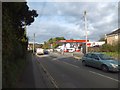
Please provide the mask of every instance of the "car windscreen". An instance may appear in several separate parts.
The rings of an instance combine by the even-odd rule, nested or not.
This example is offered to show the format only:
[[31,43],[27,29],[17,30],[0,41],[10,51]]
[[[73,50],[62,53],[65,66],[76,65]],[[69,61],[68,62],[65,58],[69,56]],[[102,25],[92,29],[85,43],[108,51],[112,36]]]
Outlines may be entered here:
[[102,59],[100,60],[109,60],[113,59],[113,58],[107,55],[103,54],[99,54],[98,56]]

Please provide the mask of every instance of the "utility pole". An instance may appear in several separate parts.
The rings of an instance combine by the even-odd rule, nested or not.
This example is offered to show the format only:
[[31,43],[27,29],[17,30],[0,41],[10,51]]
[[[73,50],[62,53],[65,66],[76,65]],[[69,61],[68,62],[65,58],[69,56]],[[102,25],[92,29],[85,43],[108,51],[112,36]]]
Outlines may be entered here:
[[86,15],[86,11],[84,11],[84,14],[85,26],[86,38],[86,54],[88,52],[87,41],[87,20]]
[[34,32],[33,39],[33,55],[34,53],[35,49],[34,51],[35,47],[35,34]]

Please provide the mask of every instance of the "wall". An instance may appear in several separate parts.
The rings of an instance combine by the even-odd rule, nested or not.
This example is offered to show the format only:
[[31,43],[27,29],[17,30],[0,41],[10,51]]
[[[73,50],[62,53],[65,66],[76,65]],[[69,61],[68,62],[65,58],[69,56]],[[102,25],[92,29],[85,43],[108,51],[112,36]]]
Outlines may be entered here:
[[107,36],[106,40],[107,38],[107,44],[113,45],[118,43],[118,38],[120,35],[118,37],[118,34],[113,34],[115,35],[111,35]]

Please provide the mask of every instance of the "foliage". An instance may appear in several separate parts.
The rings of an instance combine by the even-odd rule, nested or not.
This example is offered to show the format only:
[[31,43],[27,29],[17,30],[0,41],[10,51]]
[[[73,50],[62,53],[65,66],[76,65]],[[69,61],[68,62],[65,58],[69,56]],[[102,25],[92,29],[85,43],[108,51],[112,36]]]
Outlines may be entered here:
[[[2,11],[2,55],[3,61],[2,59],[3,71],[3,83],[2,81],[3,88],[10,88],[15,87],[13,83],[17,82],[16,81],[17,74],[16,69],[19,72],[21,65],[17,65],[21,62],[26,62],[25,60],[26,58],[26,54],[28,43],[28,38],[26,36],[26,32],[25,27],[26,25],[30,25],[33,21],[34,23],[34,17],[38,17],[36,16],[38,15],[35,10],[29,10],[29,7],[28,7],[26,2],[3,2],[2,5],[3,8],[2,9],[3,13]],[[21,61],[22,60],[23,60],[25,61]]]
[[42,48],[47,49],[49,48],[49,44],[46,42],[44,42],[44,44]]
[[56,48],[60,45],[62,44],[58,43],[59,40],[65,40],[65,38],[63,37],[54,37],[56,38],[51,38],[46,42],[44,42],[43,48],[46,49],[51,48],[51,44],[52,46],[52,48]]
[[41,44],[37,47],[40,48],[44,47],[43,46],[43,44]]
[[118,51],[118,45],[114,45],[104,44],[104,46],[103,44],[101,48],[100,46],[100,51],[105,52],[114,52]]
[[98,40],[100,41],[105,41],[107,40],[103,37]]
[[70,40],[74,40],[72,37]]
[[101,52],[111,56],[115,58],[118,58],[120,53],[120,42],[116,43],[118,44],[113,45],[105,44],[100,47],[90,47],[88,48],[89,52]]
[[118,58],[118,56],[120,53],[116,52],[100,52],[106,54],[114,58]]

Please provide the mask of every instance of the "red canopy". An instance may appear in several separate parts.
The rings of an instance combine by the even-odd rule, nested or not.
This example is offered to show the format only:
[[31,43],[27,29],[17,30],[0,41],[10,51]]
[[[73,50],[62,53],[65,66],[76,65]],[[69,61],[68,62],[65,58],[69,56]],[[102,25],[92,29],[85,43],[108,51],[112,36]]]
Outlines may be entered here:
[[[85,42],[87,41],[85,40],[61,40],[58,42],[67,42],[71,43],[69,42],[74,43],[78,43]],[[90,41],[88,40],[87,40],[88,43]]]

